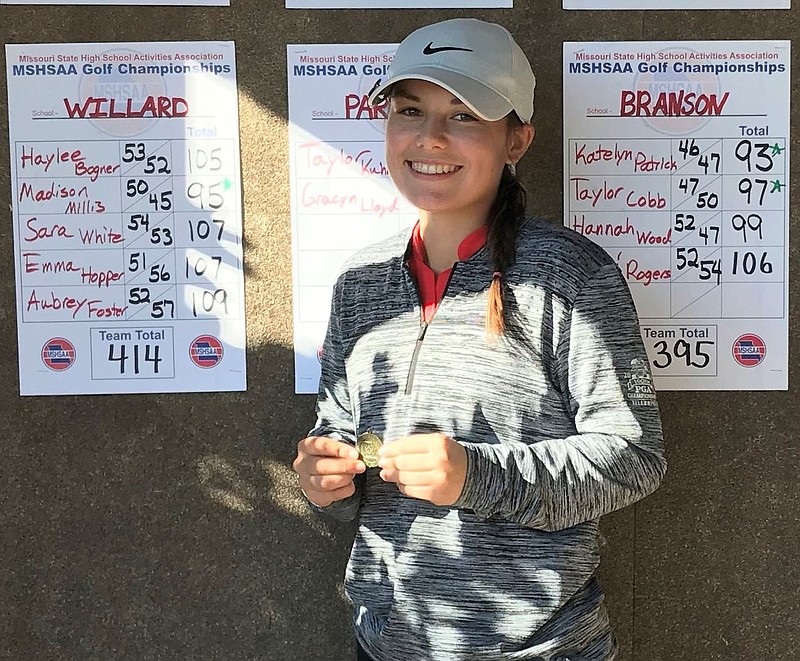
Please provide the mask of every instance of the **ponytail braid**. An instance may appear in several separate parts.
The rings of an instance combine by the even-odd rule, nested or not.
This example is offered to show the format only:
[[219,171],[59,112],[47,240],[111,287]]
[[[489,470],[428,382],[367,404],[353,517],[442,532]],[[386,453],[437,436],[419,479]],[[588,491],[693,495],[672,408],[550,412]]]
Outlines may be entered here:
[[504,280],[506,271],[516,262],[516,242],[518,231],[525,216],[527,195],[524,187],[516,177],[511,166],[506,165],[502,174],[496,198],[489,212],[487,246],[490,262],[493,266],[494,272],[489,290],[486,318],[486,330],[490,337],[502,336],[506,331],[509,314],[508,305],[507,285]]

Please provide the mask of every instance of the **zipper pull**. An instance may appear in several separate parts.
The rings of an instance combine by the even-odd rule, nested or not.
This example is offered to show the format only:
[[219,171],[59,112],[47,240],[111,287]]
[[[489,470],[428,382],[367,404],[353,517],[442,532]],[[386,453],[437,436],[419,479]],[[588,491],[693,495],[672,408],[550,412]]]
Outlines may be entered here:
[[423,322],[420,327],[420,330],[416,342],[409,369],[405,391],[406,395],[410,394],[413,387],[414,376],[416,368],[418,356],[420,350],[429,324],[429,322]]

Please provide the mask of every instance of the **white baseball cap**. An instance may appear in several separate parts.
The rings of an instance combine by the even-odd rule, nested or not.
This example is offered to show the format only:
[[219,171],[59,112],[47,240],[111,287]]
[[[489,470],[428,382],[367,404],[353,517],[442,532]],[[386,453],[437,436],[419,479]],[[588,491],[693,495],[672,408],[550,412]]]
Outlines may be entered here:
[[444,21],[423,27],[409,34],[399,45],[385,82],[379,80],[368,95],[371,106],[382,103],[389,95],[392,86],[402,80],[416,79],[435,83],[452,93],[483,119],[496,122],[513,110],[524,123],[529,123],[533,114],[533,102],[535,78],[527,57],[508,31],[500,25],[473,19],[458,18]]

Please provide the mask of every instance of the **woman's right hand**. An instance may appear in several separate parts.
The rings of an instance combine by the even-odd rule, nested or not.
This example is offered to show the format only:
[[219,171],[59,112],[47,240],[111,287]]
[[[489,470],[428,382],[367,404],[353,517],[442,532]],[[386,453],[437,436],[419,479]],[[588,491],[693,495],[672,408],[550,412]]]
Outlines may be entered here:
[[356,448],[345,442],[326,437],[312,436],[299,441],[297,457],[293,463],[293,468],[298,475],[301,489],[311,502],[321,507],[325,507],[336,501],[347,498],[355,493],[354,476],[366,471],[366,466],[360,459]]

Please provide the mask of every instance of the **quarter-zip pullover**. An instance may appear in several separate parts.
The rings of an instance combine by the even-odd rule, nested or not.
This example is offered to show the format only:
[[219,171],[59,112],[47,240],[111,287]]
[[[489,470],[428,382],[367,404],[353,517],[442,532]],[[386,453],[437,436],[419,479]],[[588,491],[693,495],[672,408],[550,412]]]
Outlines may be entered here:
[[460,442],[467,450],[468,468],[462,495],[451,508],[404,496],[373,469],[356,478],[356,494],[323,509],[340,518],[358,518],[359,524],[345,578],[345,591],[353,603],[356,634],[363,648],[377,661],[610,661],[616,650],[596,578],[598,517],[642,498],[658,486],[666,468],[657,403],[632,299],[620,270],[605,251],[573,231],[539,220],[527,219],[518,234],[517,263],[505,273],[512,315],[503,338],[487,338],[484,326],[487,292],[492,274],[485,246],[456,266],[433,324],[424,327],[424,349],[419,351],[421,307],[406,260],[409,231],[357,254],[345,267],[334,288],[331,319],[323,350],[317,424],[310,433],[354,442],[359,433],[372,430],[387,442],[412,433],[441,432]]
[[[412,231],[409,247],[407,263],[416,282],[422,308],[422,316],[424,321],[428,323],[432,320],[439,303],[442,299],[454,267],[452,267],[436,274],[427,262],[427,253],[421,234],[418,222]],[[457,256],[460,261],[468,259],[473,255],[485,244],[489,228],[485,225],[471,233],[461,241],[457,249]]]
[[[406,395],[411,393],[418,354],[421,349],[428,326],[432,321],[439,304],[443,298],[454,269],[456,265],[437,274],[427,263],[427,255],[418,222],[412,231],[407,252],[407,265],[414,279],[421,309],[422,319],[406,383]],[[484,225],[467,236],[458,246],[457,255],[459,260],[469,259],[485,244],[489,229]]]

